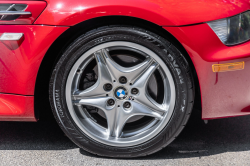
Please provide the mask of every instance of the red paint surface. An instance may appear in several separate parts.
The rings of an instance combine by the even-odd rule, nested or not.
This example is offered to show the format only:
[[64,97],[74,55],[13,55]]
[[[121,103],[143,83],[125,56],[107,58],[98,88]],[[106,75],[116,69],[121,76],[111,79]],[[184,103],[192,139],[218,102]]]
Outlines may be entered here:
[[36,121],[36,119],[34,113],[34,97],[32,96],[11,95],[9,95],[11,94],[0,94],[0,121]]
[[8,4],[26,4],[28,5],[26,9],[24,11],[30,12],[33,14],[30,16],[21,16],[17,19],[13,21],[8,21],[0,20],[0,24],[32,24],[42,12],[45,8],[46,6],[46,2],[42,1],[0,1],[1,4],[7,3]]
[[68,27],[42,26],[34,25],[0,25],[0,35],[5,32],[14,33],[25,33],[21,43],[18,44],[14,41],[4,41],[0,42],[0,48],[1,52],[0,59],[0,93],[8,93],[26,95],[34,95],[34,90],[37,73],[42,60],[45,54],[52,43],[56,40],[58,36],[62,34]]
[[[0,20],[0,24],[41,24],[39,25],[0,25],[0,35],[5,32],[24,33],[24,37],[19,42],[11,41],[0,42],[0,92],[4,93],[19,94],[19,95],[0,94],[0,120],[12,120],[35,121],[34,112],[34,96],[20,96],[23,95],[34,95],[34,90],[37,73],[42,60],[48,49],[51,45],[68,27],[59,27],[62,26],[72,26],[89,19],[104,16],[114,16],[118,15],[135,17],[150,21],[161,26],[170,26],[164,28],[178,39],[187,51],[193,62],[199,78],[202,98],[202,119],[209,119],[250,114],[250,78],[247,77],[250,70],[250,48],[250,42],[230,47],[224,46],[208,25],[204,24],[189,26],[176,27],[176,26],[200,23],[219,19],[235,15],[250,9],[249,1],[245,0],[212,0],[208,1],[188,0],[109,0],[82,1],[62,0],[46,0],[48,5],[43,1],[1,1],[1,3],[26,3],[30,6],[25,10],[32,12],[32,17],[28,18],[20,18],[15,21],[5,22]],[[212,64],[221,63],[237,62],[238,61],[245,61],[245,69],[240,71],[227,72],[221,73],[213,73],[211,68]],[[53,25],[51,26],[40,26],[42,25]]]
[[[199,25],[180,27],[164,27],[178,39],[187,51],[193,62],[198,75],[202,99],[202,119],[210,119],[226,117],[230,117],[250,114],[250,79],[249,75],[250,71],[250,41],[239,45],[228,47],[223,44],[207,24],[199,24]],[[245,69],[243,70],[225,72],[215,73],[212,70],[212,64],[218,64],[235,62],[239,62],[241,61],[245,61]]]
[[223,61],[240,58],[247,57],[250,55],[249,46],[249,42],[248,42],[234,46],[227,46],[222,43],[210,27],[206,24],[200,24],[198,25],[179,27],[165,27],[165,29],[176,37],[182,44],[186,49],[188,51],[192,53],[190,54],[191,58],[201,57],[205,62],[206,61],[212,62]]
[[192,24],[214,20],[223,18],[235,15],[240,13],[249,9],[250,7],[249,1],[243,0],[173,0],[87,0],[83,1],[61,0],[46,0],[48,4],[45,10],[35,23],[36,24],[59,25],[64,25],[71,26],[92,18],[114,15],[118,15],[135,17],[143,19],[150,21],[159,25],[163,25],[174,26]]

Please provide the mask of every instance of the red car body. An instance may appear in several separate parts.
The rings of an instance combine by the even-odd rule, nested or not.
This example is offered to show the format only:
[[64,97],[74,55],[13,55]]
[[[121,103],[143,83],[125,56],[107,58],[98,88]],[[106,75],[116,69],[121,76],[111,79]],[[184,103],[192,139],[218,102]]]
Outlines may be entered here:
[[[25,10],[33,14],[29,18],[20,17],[14,21],[4,21],[0,20],[0,36],[4,33],[22,33],[25,35],[18,41],[0,41],[0,121],[36,121],[39,119],[35,115],[34,104],[36,84],[37,86],[38,73],[49,50],[59,37],[66,33],[71,28],[81,23],[98,18],[104,18],[108,16],[122,16],[144,20],[163,28],[168,32],[173,35],[184,48],[190,57],[198,77],[199,82],[202,110],[202,119],[212,119],[226,117],[230,117],[250,114],[250,78],[247,76],[250,71],[250,41],[233,46],[227,46],[223,44],[214,32],[206,23],[207,22],[233,16],[250,9],[250,2],[246,0],[212,0],[208,1],[204,0],[199,1],[195,0],[119,0],[74,1],[72,0],[48,0],[44,1],[0,1],[0,3],[27,4],[28,6]],[[212,71],[212,64],[218,64],[236,62],[245,61],[245,66],[244,70],[233,71],[216,73]]]

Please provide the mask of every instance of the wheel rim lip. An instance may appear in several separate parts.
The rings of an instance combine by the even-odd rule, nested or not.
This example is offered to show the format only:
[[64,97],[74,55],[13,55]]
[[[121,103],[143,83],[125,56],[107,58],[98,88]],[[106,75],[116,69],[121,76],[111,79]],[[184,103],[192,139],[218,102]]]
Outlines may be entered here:
[[[135,43],[122,41],[117,41],[113,42],[108,42],[94,47],[87,51],[76,61],[71,69],[67,79],[65,91],[66,99],[66,103],[71,117],[75,123],[80,129],[84,133],[91,138],[96,141],[107,145],[120,147],[124,147],[137,145],[145,142],[153,138],[160,133],[163,129],[169,122],[172,116],[175,105],[176,95],[175,86],[173,78],[167,66],[159,56],[149,49],[141,45]],[[167,113],[166,112],[162,119],[156,127],[153,127],[142,133],[135,136],[130,137],[126,138],[120,138],[108,139],[107,135],[96,135],[91,132],[83,123],[88,121],[90,119],[86,119],[83,121],[81,121],[75,112],[72,102],[72,81],[79,66],[93,53],[101,49],[113,46],[123,46],[133,48],[142,51],[154,59],[160,65],[163,70],[169,84],[171,92],[169,106]],[[55,101],[55,96],[54,99]]]

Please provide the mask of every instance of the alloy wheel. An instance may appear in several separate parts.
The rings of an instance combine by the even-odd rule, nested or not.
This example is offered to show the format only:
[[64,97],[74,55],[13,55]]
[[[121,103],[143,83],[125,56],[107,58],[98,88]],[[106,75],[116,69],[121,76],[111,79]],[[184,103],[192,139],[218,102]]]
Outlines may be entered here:
[[[144,46],[131,42],[117,41],[115,42],[110,42],[99,45],[92,48],[86,52],[76,61],[69,74],[66,85],[66,102],[71,116],[75,123],[83,132],[96,141],[109,145],[123,147],[137,145],[147,141],[157,135],[166,125],[170,119],[175,105],[175,85],[171,74],[166,64],[153,52]],[[94,71],[92,77],[95,77],[91,83],[84,81],[89,71]],[[120,56],[126,58],[116,58]],[[158,89],[156,94],[155,89]]]

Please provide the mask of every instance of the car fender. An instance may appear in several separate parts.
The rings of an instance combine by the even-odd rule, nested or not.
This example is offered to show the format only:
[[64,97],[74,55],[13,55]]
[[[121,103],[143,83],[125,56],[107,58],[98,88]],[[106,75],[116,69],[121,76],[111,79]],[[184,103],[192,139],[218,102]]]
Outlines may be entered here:
[[81,1],[63,0],[65,1],[57,0],[46,0],[48,5],[40,17],[36,20],[35,24],[56,25],[73,26],[79,23],[93,18],[107,16],[127,16],[139,18],[146,20],[161,26],[176,26],[200,23],[214,20],[232,16],[240,13],[249,9],[250,6],[248,1],[243,0],[235,0],[237,1],[225,0],[224,1],[218,0],[203,1],[189,0],[184,1],[182,0],[113,0],[108,0],[106,1],[102,0],[88,1],[90,0]]

